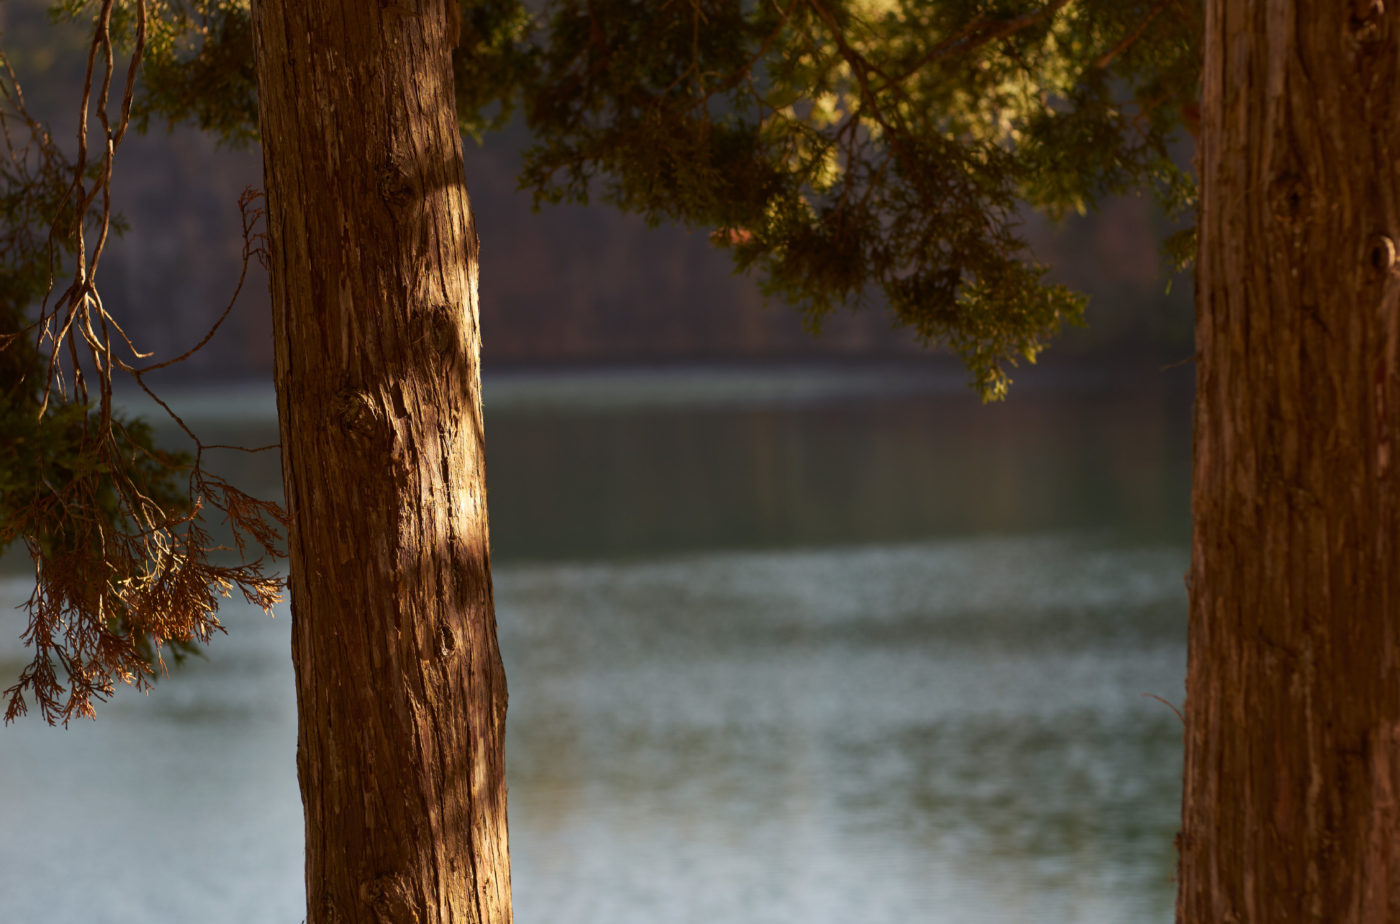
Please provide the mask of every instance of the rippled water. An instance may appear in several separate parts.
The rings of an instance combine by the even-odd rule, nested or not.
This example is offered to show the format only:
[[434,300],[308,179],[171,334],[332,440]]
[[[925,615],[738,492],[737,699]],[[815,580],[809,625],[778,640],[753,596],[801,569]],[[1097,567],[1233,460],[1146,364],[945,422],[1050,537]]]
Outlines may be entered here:
[[[512,689],[508,749],[514,893],[520,922],[1129,922],[1170,920],[1181,740],[1179,719],[1149,693],[1179,703],[1184,669],[1185,401],[1090,388],[1037,392],[1006,408],[983,409],[940,387],[804,389],[789,376],[755,397],[721,376],[719,386],[666,380],[673,393],[653,403],[596,399],[612,380],[579,405],[551,398],[550,380],[488,393],[489,466],[501,639]],[[119,694],[95,722],[64,732],[26,721],[0,731],[0,922],[300,922],[302,827],[293,760],[294,719],[286,621],[230,607],[228,637],[146,697]],[[11,630],[0,637],[0,675],[13,676],[19,656]],[[0,583],[6,606],[28,594],[21,577]],[[275,476],[275,460],[253,463],[244,480]],[[254,432],[268,423],[228,416],[223,426]]]

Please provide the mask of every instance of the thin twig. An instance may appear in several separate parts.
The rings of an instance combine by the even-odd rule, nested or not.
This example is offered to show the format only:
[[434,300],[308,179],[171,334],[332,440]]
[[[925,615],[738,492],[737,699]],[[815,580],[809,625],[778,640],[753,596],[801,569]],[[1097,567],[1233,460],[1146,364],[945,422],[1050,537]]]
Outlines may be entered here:
[[1098,69],[1105,69],[1121,54],[1135,43],[1141,36],[1147,28],[1167,6],[1175,0],[1161,0],[1138,25],[1135,29],[1123,37],[1115,46],[1095,60],[1093,66]]
[[1173,711],[1182,723],[1183,725],[1187,724],[1183,714],[1179,708],[1164,698],[1156,694],[1145,692],[1141,694],[1143,697],[1155,700],[1165,705]]

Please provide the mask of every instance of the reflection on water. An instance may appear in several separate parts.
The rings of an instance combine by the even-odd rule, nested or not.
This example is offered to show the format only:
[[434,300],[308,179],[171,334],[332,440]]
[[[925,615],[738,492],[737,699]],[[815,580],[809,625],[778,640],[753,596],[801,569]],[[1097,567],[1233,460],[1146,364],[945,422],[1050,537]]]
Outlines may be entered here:
[[[1181,397],[1041,392],[990,410],[935,388],[817,396],[789,385],[754,400],[676,398],[645,404],[547,400],[523,387],[488,415],[498,610],[511,690],[508,764],[517,916],[526,922],[1131,922],[1169,919],[1182,734],[1176,715],[1144,692],[1180,701],[1183,670],[1186,413]],[[148,697],[120,695],[95,723],[64,733],[24,722],[0,733],[0,921],[291,922],[301,920],[301,838],[286,620],[230,608],[230,636]],[[14,631],[0,636],[0,673],[15,673]],[[275,480],[275,461],[253,460],[244,481]],[[0,584],[6,605],[28,594],[22,579]],[[252,441],[268,421],[238,424]]]
[[[1179,774],[1180,722],[1144,691],[1180,697],[1180,555],[1172,550],[1115,551],[1098,538],[1064,536],[710,557],[644,564],[509,568],[499,579],[506,650],[513,658],[512,813],[522,920],[562,920],[582,888],[589,904],[583,919],[603,921],[1109,921],[1166,919]],[[615,884],[596,895],[591,880]]]

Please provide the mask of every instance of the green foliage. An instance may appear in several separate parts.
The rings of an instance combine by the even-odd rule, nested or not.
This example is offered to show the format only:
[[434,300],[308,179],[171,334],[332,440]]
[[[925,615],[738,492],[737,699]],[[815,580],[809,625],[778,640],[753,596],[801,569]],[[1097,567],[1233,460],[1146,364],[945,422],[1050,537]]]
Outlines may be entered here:
[[537,55],[528,43],[535,22],[526,6],[518,0],[464,0],[461,4],[461,27],[458,46],[453,55],[455,92],[460,124],[464,132],[480,144],[485,133],[502,129],[508,124],[518,101],[521,88],[529,82],[537,64]]
[[[1194,207],[1194,183],[1172,158],[1171,147],[1197,96],[1200,0],[684,0],[553,0],[538,16],[521,0],[460,0],[461,32],[454,64],[460,125],[477,140],[521,111],[533,135],[520,178],[539,203],[604,201],[657,222],[675,222],[706,231],[772,294],[804,310],[814,325],[837,307],[884,304],[894,322],[959,353],[986,398],[1005,393],[1008,367],[1034,358],[1055,329],[1082,318],[1083,298],[1047,281],[1017,232],[1020,210],[1028,205],[1054,216],[1091,209],[1106,196],[1151,187],[1174,216]],[[167,0],[140,112],[196,121],[236,140],[251,137],[254,108],[244,4],[227,0]]]
[[739,268],[757,270],[767,291],[803,308],[815,322],[838,306],[883,301],[896,322],[960,354],[985,398],[1004,394],[1010,364],[1034,360],[1046,337],[1082,315],[1083,299],[1046,281],[1016,231],[1022,202],[1055,214],[1092,207],[1100,197],[1149,184],[1178,211],[1192,202],[1192,180],[1173,164],[1169,148],[1185,106],[1195,99],[1195,8],[1183,3],[869,0],[792,0],[784,5],[717,0],[657,5],[635,0],[560,0],[542,33],[541,70],[524,92],[535,144],[528,152],[521,183],[546,202],[600,199],[647,217],[717,230],[715,241],[733,250]]
[[152,117],[161,116],[170,122],[187,121],[237,146],[256,140],[256,80],[253,63],[251,27],[247,0],[167,0],[157,6],[147,38],[143,66],[143,90],[132,113],[140,130],[146,131]]
[[[147,0],[141,81],[142,88],[131,113],[138,130],[147,131],[153,118],[171,125],[182,121],[211,132],[230,144],[240,146],[256,140],[257,110],[249,0]],[[112,38],[127,51],[132,47],[137,24],[135,0],[116,0],[111,21]],[[101,6],[100,0],[57,0],[49,10],[54,20],[91,18]]]

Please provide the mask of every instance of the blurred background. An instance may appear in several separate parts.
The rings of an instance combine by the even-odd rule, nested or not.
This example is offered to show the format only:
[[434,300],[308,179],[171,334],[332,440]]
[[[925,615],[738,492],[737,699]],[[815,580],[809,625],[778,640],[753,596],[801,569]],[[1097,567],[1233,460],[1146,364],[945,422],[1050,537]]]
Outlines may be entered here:
[[[1157,248],[1167,225],[1144,200],[1125,199],[1056,227],[1028,216],[1026,233],[1059,277],[1090,293],[1089,327],[1067,333],[1036,368],[1018,370],[1007,402],[982,406],[953,362],[892,329],[878,310],[832,318],[814,338],[793,311],[764,301],[699,234],[654,229],[604,210],[560,207],[537,213],[513,189],[518,137],[507,133],[466,149],[467,178],[480,230],[489,495],[500,636],[511,688],[508,759],[515,906],[520,923],[1131,922],[1171,919],[1183,728],[1168,704],[1182,701],[1189,523],[1191,366],[1190,279],[1170,280]],[[32,718],[0,730],[0,922],[299,922],[304,902],[288,622],[231,602],[220,613],[229,633],[143,696],[122,690],[91,722],[53,730]],[[261,182],[258,152],[226,150],[194,132],[156,130],[123,148],[114,192],[130,228],[102,262],[103,296],[139,345],[167,357],[194,345],[226,303],[239,267],[238,193]],[[164,395],[206,441],[260,445],[277,441],[266,279],[254,277],[218,337],[165,381]],[[40,2],[0,2],[0,26],[32,105],[63,135],[76,81],[62,36],[43,21]],[[34,586],[24,558],[11,553],[0,564],[0,687],[12,682],[23,662],[21,605]],[[219,469],[265,497],[280,498],[279,458],[226,454]]]

